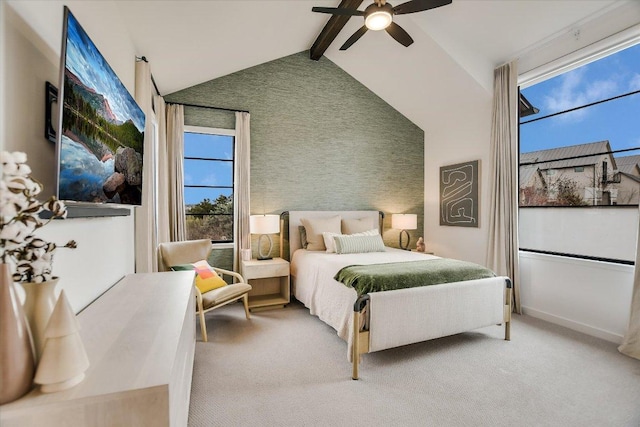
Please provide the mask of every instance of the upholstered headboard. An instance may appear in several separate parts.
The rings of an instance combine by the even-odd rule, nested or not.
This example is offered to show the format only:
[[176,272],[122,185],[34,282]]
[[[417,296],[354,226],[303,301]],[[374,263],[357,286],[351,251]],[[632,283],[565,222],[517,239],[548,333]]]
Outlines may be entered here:
[[372,218],[381,228],[381,213],[378,211],[289,211],[289,256],[291,257],[296,250],[301,248],[301,244],[299,230],[299,226],[302,225],[301,220],[303,218],[316,218],[331,217],[336,215],[340,215],[342,219],[351,219]]

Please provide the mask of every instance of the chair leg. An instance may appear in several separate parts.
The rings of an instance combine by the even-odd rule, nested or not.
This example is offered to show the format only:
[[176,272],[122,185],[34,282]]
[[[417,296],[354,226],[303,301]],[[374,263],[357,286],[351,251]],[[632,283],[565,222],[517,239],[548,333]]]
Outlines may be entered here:
[[250,314],[248,306],[248,294],[244,294],[243,299],[243,304],[246,316],[246,317],[249,321],[250,317]]
[[203,311],[200,310],[199,313],[201,328],[201,332],[203,341],[206,342],[208,341],[206,326],[205,319]]
[[202,338],[204,342],[208,342],[207,336],[206,325],[204,315],[203,305],[202,298],[201,294],[197,288],[196,287],[196,292],[197,314],[199,314],[201,329]]

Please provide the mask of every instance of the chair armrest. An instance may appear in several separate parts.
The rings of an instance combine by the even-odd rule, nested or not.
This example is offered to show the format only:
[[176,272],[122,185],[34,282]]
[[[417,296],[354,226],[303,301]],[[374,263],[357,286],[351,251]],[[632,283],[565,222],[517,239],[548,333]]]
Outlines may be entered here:
[[238,283],[247,283],[244,279],[239,273],[232,271],[216,267],[212,267],[213,270],[219,273],[228,275],[233,277],[237,279]]

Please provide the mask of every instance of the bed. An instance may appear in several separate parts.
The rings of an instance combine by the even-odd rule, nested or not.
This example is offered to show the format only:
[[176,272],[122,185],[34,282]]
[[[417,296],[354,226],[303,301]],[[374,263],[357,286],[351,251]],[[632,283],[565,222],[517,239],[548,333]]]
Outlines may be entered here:
[[302,241],[305,237],[303,222],[309,227],[309,222],[314,221],[315,225],[339,216],[344,229],[345,224],[374,223],[380,230],[382,212],[374,211],[289,211],[288,216],[289,249],[294,297],[309,309],[310,313],[334,328],[339,336],[347,342],[347,358],[352,364],[352,379],[358,379],[359,360],[363,354],[460,333],[487,326],[504,324],[506,341],[510,339],[511,295],[511,281],[506,277],[492,277],[419,287],[373,292],[361,295],[352,287],[348,287],[334,279],[341,269],[349,265],[364,265],[408,262],[440,258],[432,255],[385,247],[382,252],[337,254],[319,250],[309,250],[302,247]]

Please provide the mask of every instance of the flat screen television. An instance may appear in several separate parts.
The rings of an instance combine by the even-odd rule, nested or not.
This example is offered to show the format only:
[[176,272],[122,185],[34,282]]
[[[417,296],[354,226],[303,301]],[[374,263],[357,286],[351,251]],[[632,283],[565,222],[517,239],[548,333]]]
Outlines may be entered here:
[[124,205],[141,205],[142,196],[143,158],[145,116],[143,112],[69,9],[65,5],[61,56],[60,81],[58,101],[59,113],[59,123],[57,135],[57,197],[67,202],[77,202],[99,204],[110,203]]

